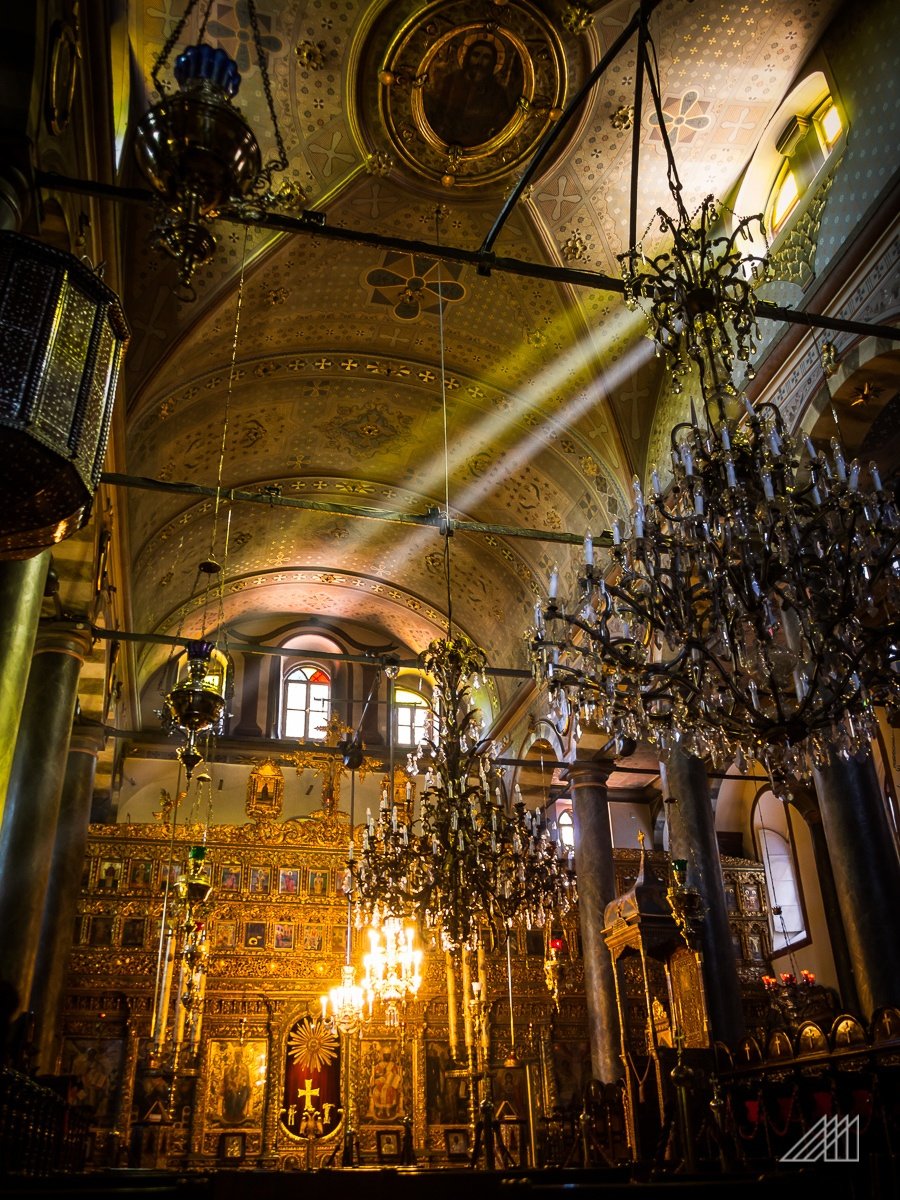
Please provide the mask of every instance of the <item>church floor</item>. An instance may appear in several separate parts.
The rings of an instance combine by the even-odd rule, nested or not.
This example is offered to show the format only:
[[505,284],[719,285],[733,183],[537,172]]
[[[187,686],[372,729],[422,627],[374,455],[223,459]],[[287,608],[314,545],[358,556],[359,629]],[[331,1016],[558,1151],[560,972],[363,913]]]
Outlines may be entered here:
[[166,1171],[116,1170],[54,1178],[0,1179],[0,1196],[5,1200],[61,1200],[79,1196],[99,1200],[292,1200],[308,1190],[326,1200],[460,1200],[489,1200],[519,1197],[531,1200],[661,1200],[691,1196],[703,1200],[740,1200],[763,1192],[768,1200],[793,1200],[805,1191],[839,1192],[842,1200],[895,1200],[900,1193],[900,1164],[889,1159],[862,1164],[812,1164],[758,1173],[724,1176],[720,1174],[646,1176],[631,1167],[510,1172],[377,1167],[362,1167],[305,1172],[219,1171],[180,1174]]

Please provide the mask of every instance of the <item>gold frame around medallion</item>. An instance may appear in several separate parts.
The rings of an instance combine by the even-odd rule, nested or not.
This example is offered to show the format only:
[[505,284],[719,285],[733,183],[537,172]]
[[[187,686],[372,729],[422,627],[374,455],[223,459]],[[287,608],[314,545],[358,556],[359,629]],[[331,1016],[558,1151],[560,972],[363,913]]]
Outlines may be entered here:
[[[462,159],[477,161],[498,151],[517,134],[527,119],[527,112],[534,97],[535,87],[535,74],[534,65],[525,43],[512,31],[502,27],[497,30],[490,29],[481,21],[455,27],[436,40],[420,63],[418,77],[427,76],[430,67],[440,56],[445,46],[467,34],[476,39],[481,36],[495,42],[502,40],[511,43],[521,62],[524,79],[521,98],[510,117],[498,133],[492,137],[469,148],[459,147]],[[410,95],[410,110],[416,128],[427,143],[445,156],[451,152],[451,144],[442,138],[426,117],[424,100],[425,88],[412,88]],[[464,38],[463,45],[471,44],[471,38]]]
[[[379,78],[378,107],[383,127],[395,152],[416,174],[446,186],[469,188],[491,183],[509,174],[526,161],[551,123],[562,114],[568,85],[566,57],[562,42],[547,17],[527,0],[514,0],[498,11],[499,20],[485,19],[483,8],[472,0],[442,0],[417,13],[389,40]],[[429,69],[447,45],[465,35],[476,36],[480,33],[495,43],[500,40],[514,50],[520,61],[523,75],[521,96],[504,127],[488,139],[471,147],[454,146],[443,139],[426,118],[423,93],[428,84]]]

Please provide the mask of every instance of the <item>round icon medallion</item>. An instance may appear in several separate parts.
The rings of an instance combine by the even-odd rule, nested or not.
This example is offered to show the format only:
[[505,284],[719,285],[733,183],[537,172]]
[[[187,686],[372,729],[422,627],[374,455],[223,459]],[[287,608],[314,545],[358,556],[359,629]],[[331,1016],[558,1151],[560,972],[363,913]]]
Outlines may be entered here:
[[389,137],[402,160],[419,174],[445,185],[468,187],[489,183],[511,172],[529,156],[544,133],[561,114],[565,99],[566,71],[563,49],[544,16],[524,0],[497,5],[486,19],[483,4],[462,1],[431,6],[404,27],[389,46],[380,76],[381,115]]

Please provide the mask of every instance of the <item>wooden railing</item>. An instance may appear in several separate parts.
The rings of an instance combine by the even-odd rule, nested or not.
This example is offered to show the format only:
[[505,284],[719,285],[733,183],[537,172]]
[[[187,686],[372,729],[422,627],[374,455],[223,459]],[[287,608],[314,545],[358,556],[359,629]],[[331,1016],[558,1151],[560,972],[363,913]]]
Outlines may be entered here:
[[60,1094],[27,1075],[5,1066],[0,1071],[0,1176],[42,1176],[65,1172],[84,1171],[89,1137],[89,1114],[84,1110],[70,1106]]

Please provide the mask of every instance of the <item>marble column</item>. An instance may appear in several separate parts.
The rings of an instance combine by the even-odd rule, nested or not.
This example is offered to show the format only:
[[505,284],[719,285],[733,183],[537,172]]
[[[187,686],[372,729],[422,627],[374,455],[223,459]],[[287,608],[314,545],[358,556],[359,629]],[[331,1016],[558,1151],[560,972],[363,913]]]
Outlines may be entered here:
[[35,640],[50,557],[49,552],[45,551],[29,559],[0,562],[0,816],[1,820]]
[[76,701],[79,672],[91,644],[88,626],[59,621],[38,630],[9,778],[6,808],[0,833],[0,977],[17,989],[20,1012],[29,1010],[31,990]]
[[686,885],[700,893],[704,915],[700,930],[699,944],[711,1039],[733,1047],[746,1034],[739,983],[730,931],[709,783],[704,762],[692,755],[674,748],[662,768],[666,786],[670,859],[686,861]]
[[858,1013],[860,1009],[850,952],[840,907],[840,902],[816,793],[811,784],[791,786],[791,800],[809,829],[818,883],[827,925],[843,1011]]
[[35,1012],[36,1065],[38,1073],[55,1073],[59,1048],[58,1019],[68,957],[71,949],[87,841],[97,757],[104,741],[100,727],[75,725],[70,740],[32,987],[30,1006]]
[[579,915],[593,1077],[603,1083],[613,1082],[622,1076],[620,1029],[612,958],[603,936],[605,906],[616,896],[616,888],[607,786],[607,781],[615,765],[611,757],[601,756],[593,759],[580,758],[566,768],[572,797]]
[[236,737],[261,737],[262,731],[258,722],[259,699],[263,656],[246,650],[243,654],[243,668],[240,713],[240,722],[232,734]]
[[900,1004],[900,945],[895,924],[900,907],[900,864],[871,754],[862,759],[846,761],[832,756],[829,766],[814,772],[814,782],[843,920],[861,1014],[867,1020],[880,1006]]

